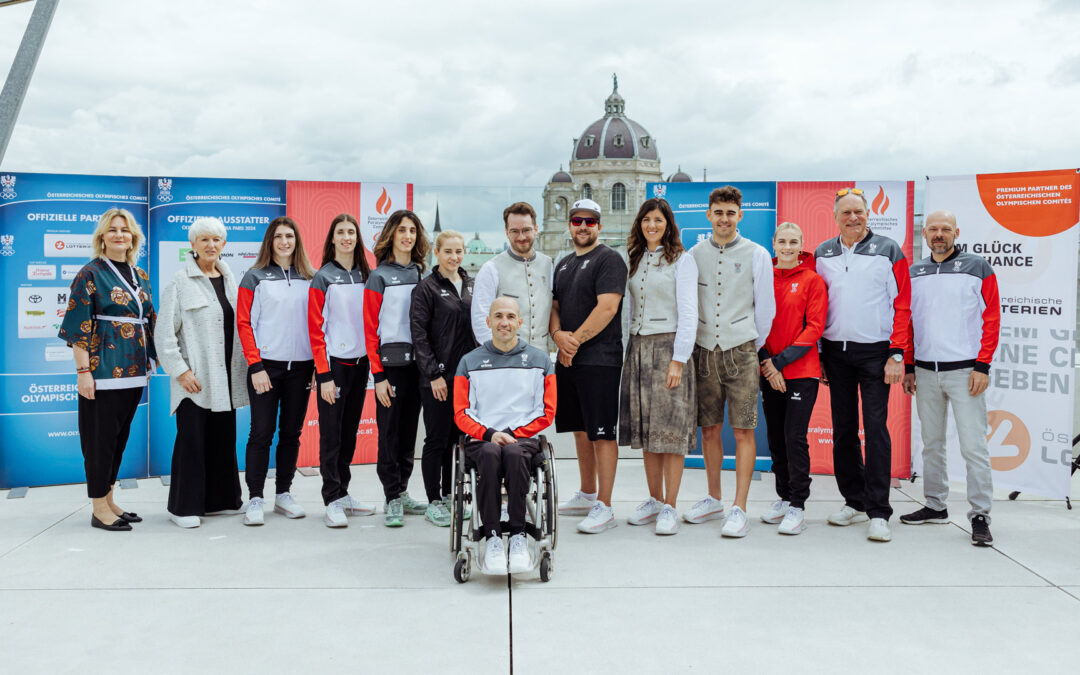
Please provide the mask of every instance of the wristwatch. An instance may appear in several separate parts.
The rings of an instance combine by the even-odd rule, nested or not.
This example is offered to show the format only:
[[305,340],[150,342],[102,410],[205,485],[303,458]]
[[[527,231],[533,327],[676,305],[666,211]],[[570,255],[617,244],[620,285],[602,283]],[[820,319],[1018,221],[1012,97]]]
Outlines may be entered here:
[[902,363],[903,361],[903,356],[900,354],[892,354],[890,358],[894,361],[898,363]]

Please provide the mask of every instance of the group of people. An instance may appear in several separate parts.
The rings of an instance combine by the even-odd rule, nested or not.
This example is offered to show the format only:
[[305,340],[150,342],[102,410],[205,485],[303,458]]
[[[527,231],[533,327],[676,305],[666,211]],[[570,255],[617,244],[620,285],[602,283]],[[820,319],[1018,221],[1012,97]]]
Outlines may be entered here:
[[[251,404],[251,425],[246,452],[246,525],[262,525],[271,439],[277,434],[274,511],[293,519],[306,514],[290,493],[310,390],[317,392],[324,523],[334,529],[378,509],[349,494],[350,468],[370,373],[374,386],[384,524],[400,528],[411,513],[440,526],[451,525],[451,452],[463,433],[466,453],[478,469],[477,507],[486,538],[485,572],[527,570],[525,497],[538,434],[550,425],[574,435],[581,485],[558,512],[583,517],[576,529],[595,534],[617,525],[611,500],[620,444],[642,450],[649,496],[626,520],[667,536],[679,531],[678,497],[686,453],[695,447],[700,426],[708,493],[680,515],[687,524],[722,519],[722,536],[743,538],[750,530],[747,501],[757,453],[754,436],[760,394],[779,497],[759,518],[791,536],[803,532],[811,481],[807,430],[820,383],[830,387],[834,470],[845,504],[827,520],[838,527],[868,521],[868,539],[890,541],[888,396],[894,383],[917,397],[924,447],[926,506],[900,519],[911,524],[947,522],[946,411],[951,403],[967,468],[973,544],[988,545],[991,484],[984,394],[998,337],[999,310],[995,275],[984,259],[956,250],[957,219],[945,210],[927,215],[923,232],[931,255],[910,266],[896,241],[869,230],[867,202],[860,189],[840,189],[833,200],[838,234],[808,253],[798,224],[781,222],[772,237],[775,256],[739,233],[743,195],[727,185],[710,193],[707,215],[713,234],[686,251],[669,203],[649,198],[638,210],[627,241],[627,259],[600,241],[602,210],[592,199],[579,199],[569,210],[568,231],[575,250],[557,262],[535,249],[536,213],[527,202],[512,203],[502,214],[509,247],[482,266],[473,280],[462,267],[465,240],[458,232],[440,232],[433,244],[413,211],[394,211],[374,243],[372,269],[356,218],[342,213],[329,224],[319,270],[312,269],[295,221],[283,216],[269,223],[256,262],[238,283],[220,257],[228,232],[215,218],[197,218],[189,228],[189,259],[164,290],[156,317],[147,275],[135,265],[144,235],[131,213],[115,208],[103,214],[93,235],[94,257],[75,278],[60,335],[74,350],[79,392],[79,425],[95,528],[127,530],[142,518],[114,504],[112,493],[132,416],[157,362],[171,378],[171,408],[177,419],[168,510],[177,526],[198,527],[202,516],[242,509],[235,445],[235,409]],[[721,496],[722,428],[725,418],[734,432],[736,489],[728,510]],[[421,468],[427,503],[408,495],[421,409],[425,428]],[[426,270],[431,245],[437,265]],[[866,446],[859,438],[860,406]]]

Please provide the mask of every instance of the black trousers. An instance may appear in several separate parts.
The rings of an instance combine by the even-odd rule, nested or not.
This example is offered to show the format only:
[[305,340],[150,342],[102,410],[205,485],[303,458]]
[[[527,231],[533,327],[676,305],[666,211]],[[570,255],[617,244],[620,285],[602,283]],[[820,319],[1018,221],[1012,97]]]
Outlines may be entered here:
[[320,433],[320,472],[323,480],[322,495],[325,506],[347,495],[351,477],[350,467],[355,452],[357,431],[362,415],[369,373],[368,358],[364,358],[346,363],[330,357],[329,362],[338,397],[333,405],[328,404],[316,391]]
[[311,378],[314,368],[314,361],[286,362],[263,360],[264,370],[271,382],[271,389],[262,394],[256,393],[249,375],[247,385],[251,408],[251,424],[246,450],[246,469],[245,478],[250,498],[264,496],[264,487],[269,461],[270,448],[276,428],[278,435],[276,458],[276,494],[289,493],[295,473],[304,419],[309,399]]
[[804,508],[810,493],[810,459],[807,438],[808,425],[818,392],[818,380],[814,378],[799,378],[786,380],[786,392],[780,392],[773,389],[766,379],[761,378],[760,388],[777,494],[780,499],[790,502],[793,507]]
[[201,516],[208,512],[239,508],[241,504],[241,491],[236,454],[236,427],[235,410],[216,412],[203,408],[185,397],[176,411],[177,433],[173,452],[168,507],[170,513],[177,516]]
[[421,462],[421,469],[428,501],[432,501],[451,495],[451,477],[453,449],[461,433],[453,419],[453,382],[451,378],[446,378],[448,392],[446,401],[437,401],[429,384],[420,387],[426,436],[424,441]]
[[128,438],[132,421],[143,392],[143,387],[109,390],[97,390],[93,400],[79,396],[77,419],[87,483],[87,491],[90,498],[105,498],[117,479],[119,469]]
[[[884,366],[889,356],[888,343],[845,343],[822,340],[822,360],[829,380],[833,429],[833,449],[834,471],[839,489],[847,505],[854,509],[866,512],[869,517],[889,519],[893,512],[889,502],[891,466],[891,441],[887,425],[887,408],[890,386],[884,383]],[[865,463],[858,433],[858,414],[861,398],[865,444]]]
[[377,474],[382,484],[387,503],[406,491],[413,468],[417,430],[421,406],[421,401],[418,370],[414,363],[406,366],[384,368],[386,378],[395,393],[390,408],[376,402],[376,420],[378,428],[378,443]]
[[465,450],[467,457],[477,466],[477,496],[478,510],[485,535],[489,537],[502,535],[500,520],[501,512],[501,488],[504,482],[507,494],[508,528],[511,536],[525,532],[526,502],[530,480],[530,463],[534,454],[539,451],[539,442],[534,438],[527,438],[501,447],[491,442],[472,440],[467,443]]

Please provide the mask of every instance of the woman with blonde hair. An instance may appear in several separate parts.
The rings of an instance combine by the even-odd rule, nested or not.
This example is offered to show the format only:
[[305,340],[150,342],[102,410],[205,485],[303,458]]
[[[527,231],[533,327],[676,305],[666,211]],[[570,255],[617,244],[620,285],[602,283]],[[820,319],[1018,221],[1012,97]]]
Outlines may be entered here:
[[163,293],[155,342],[162,367],[170,377],[171,412],[176,415],[177,431],[173,452],[168,507],[173,523],[182,528],[195,528],[201,525],[200,516],[235,511],[241,506],[241,491],[237,466],[235,410],[248,404],[247,363],[238,343],[234,304],[238,289],[232,270],[220,259],[228,232],[218,218],[200,217],[190,225],[188,235],[192,248],[182,269],[178,270]]
[[411,307],[411,330],[420,377],[420,388],[426,434],[422,454],[421,469],[429,504],[425,513],[425,519],[437,526],[446,527],[450,525],[450,477],[452,449],[461,433],[453,420],[453,382],[460,359],[477,345],[470,325],[473,280],[461,266],[464,256],[464,238],[460,233],[448,230],[439,233],[435,242],[435,255],[438,265],[412,290]]
[[779,524],[778,533],[796,536],[805,529],[804,510],[810,489],[810,463],[807,434],[811,414],[816,401],[821,373],[817,344],[824,330],[828,304],[828,295],[824,280],[816,274],[813,254],[802,250],[803,240],[801,228],[795,223],[783,222],[774,231],[774,285],[776,312],[768,338],[759,353],[762,379],[760,389],[770,451],[778,498],[761,518],[764,523]]
[[87,480],[88,495],[93,503],[91,526],[112,531],[131,530],[131,522],[141,522],[142,518],[117,506],[113,499],[113,491],[132,422],[156,358],[153,340],[155,317],[148,275],[136,265],[144,239],[143,231],[130,211],[112,207],[101,216],[92,236],[94,258],[83,267],[73,279],[59,336],[72,348],[77,372],[79,434]]
[[367,352],[375,385],[378,434],[377,472],[384,489],[385,503],[385,526],[403,527],[405,514],[424,515],[428,506],[408,496],[407,488],[413,467],[414,448],[421,405],[419,373],[415,360],[410,314],[413,288],[418,284],[425,269],[429,245],[420,219],[411,210],[398,210],[390,215],[373,248],[377,265],[366,285],[364,293],[364,324]]
[[277,439],[274,511],[290,518],[302,518],[307,514],[289,491],[295,474],[304,417],[308,406],[314,364],[308,330],[308,300],[309,282],[314,273],[306,254],[297,224],[285,215],[273,220],[267,228],[255,263],[245,274],[239,286],[237,301],[237,331],[248,366],[247,390],[252,409],[246,455],[245,477],[250,499],[245,510],[244,524],[255,526],[264,524],[263,501],[264,485],[268,470],[270,446],[276,429]]

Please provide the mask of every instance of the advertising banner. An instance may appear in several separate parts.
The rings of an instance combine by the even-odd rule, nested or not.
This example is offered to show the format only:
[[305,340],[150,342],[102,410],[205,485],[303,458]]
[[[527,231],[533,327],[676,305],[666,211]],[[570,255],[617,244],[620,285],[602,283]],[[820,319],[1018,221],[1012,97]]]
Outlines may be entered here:
[[[843,188],[857,188],[862,190],[869,207],[868,227],[875,233],[888,236],[898,242],[909,262],[913,254],[911,233],[914,214],[914,185],[912,181],[834,181],[830,182],[781,182],[777,184],[777,222],[793,222],[799,225],[804,235],[804,250],[813,252],[822,241],[840,236],[833,212],[836,193]],[[898,479],[911,476],[911,402],[898,384],[891,388],[888,406],[888,425],[892,446],[892,476]],[[833,434],[828,386],[821,386],[808,431],[812,473],[833,474],[832,444]],[[860,439],[864,434],[860,424]]]
[[[102,213],[115,206],[130,210],[145,230],[147,217],[146,177],[90,176],[28,173],[0,173],[0,315],[3,326],[0,344],[0,488],[80,482],[86,479],[78,435],[76,378],[72,350],[56,336],[66,309],[71,281],[92,256],[92,234]],[[120,469],[119,478],[147,476],[147,408],[145,394],[132,425],[132,432]],[[139,264],[145,268],[145,255]]]
[[[149,211],[151,263],[149,272],[156,301],[176,273],[183,269],[191,247],[188,237],[189,225],[198,217],[210,216],[220,218],[227,229],[227,242],[221,254],[221,260],[229,265],[238,283],[255,260],[265,229],[274,218],[285,214],[285,181],[233,179],[150,177]],[[175,419],[170,415],[169,377],[159,367],[150,384],[151,417],[150,424],[154,431],[149,441],[150,475],[165,475],[171,473],[171,459],[176,429]],[[250,422],[250,409],[245,407],[236,411],[237,449],[240,470],[244,469],[244,455]],[[233,349],[242,348],[237,342]]]
[[[712,235],[712,227],[706,216],[709,195],[715,188],[731,185],[741,190],[743,216],[738,228],[741,235],[763,246],[772,255],[771,239],[776,225],[777,194],[775,182],[689,182],[685,183],[648,183],[646,189],[646,195],[666,199],[674,212],[683,244],[688,250],[698,243],[706,240]],[[771,463],[763,412],[759,398],[758,407],[758,425],[754,431],[758,457],[755,467],[759,470],[769,470]],[[725,418],[722,436],[725,457],[724,468],[734,469],[735,445],[734,436]],[[698,447],[687,456],[686,467],[704,467],[699,433]]]
[[[929,178],[926,190],[925,213],[946,209],[956,215],[959,231],[956,247],[984,257],[994,269],[998,281],[1001,307],[1000,343],[991,367],[987,400],[989,427],[988,436],[995,487],[1056,498],[1069,497],[1073,414],[1075,410],[1074,371],[1077,260],[1080,193],[1077,169],[1066,170]],[[961,481],[966,474],[954,429],[947,442],[949,479]],[[912,441],[918,452],[923,446],[917,433]]]

